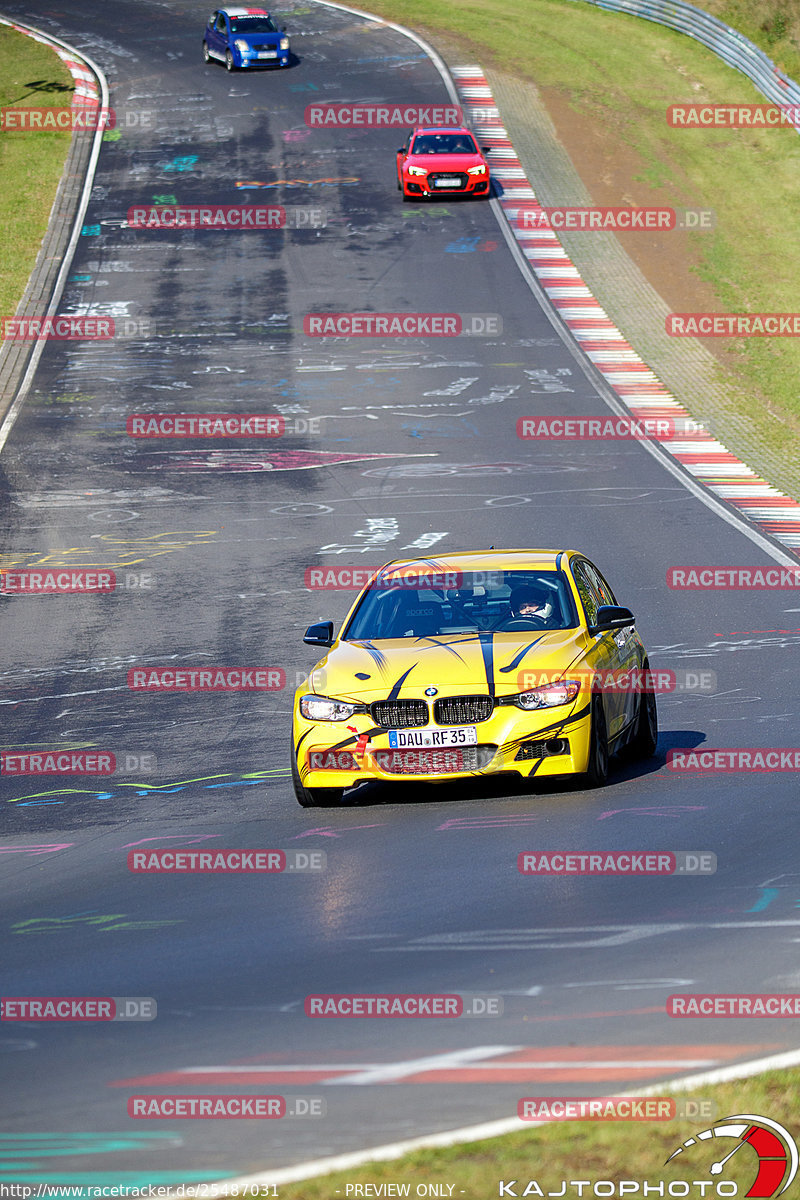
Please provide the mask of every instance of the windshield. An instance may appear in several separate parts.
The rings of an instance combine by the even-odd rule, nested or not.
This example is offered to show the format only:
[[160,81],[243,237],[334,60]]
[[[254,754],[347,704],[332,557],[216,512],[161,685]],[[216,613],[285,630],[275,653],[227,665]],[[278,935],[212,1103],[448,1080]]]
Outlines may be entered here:
[[273,33],[278,32],[276,25],[268,15],[261,16],[231,17],[230,21],[232,34],[244,34]]
[[564,572],[527,570],[470,572],[443,572],[425,575],[418,567],[414,576],[407,569],[405,582],[390,570],[380,575],[364,596],[343,634],[344,640],[368,640],[446,635],[483,631],[518,633],[523,636],[545,630],[575,628],[579,621]]
[[446,154],[478,154],[477,147],[469,134],[463,133],[461,134],[431,134],[419,135],[415,138],[410,152],[415,155]]

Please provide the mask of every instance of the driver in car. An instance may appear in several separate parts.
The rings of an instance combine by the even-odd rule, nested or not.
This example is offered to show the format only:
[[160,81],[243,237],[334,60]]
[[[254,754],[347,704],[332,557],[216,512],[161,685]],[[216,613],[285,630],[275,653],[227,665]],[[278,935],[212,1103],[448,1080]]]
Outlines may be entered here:
[[545,627],[550,627],[550,621],[554,614],[554,607],[549,593],[547,589],[533,585],[526,585],[515,588],[511,593],[509,599],[510,611],[508,620],[530,620],[539,622]]

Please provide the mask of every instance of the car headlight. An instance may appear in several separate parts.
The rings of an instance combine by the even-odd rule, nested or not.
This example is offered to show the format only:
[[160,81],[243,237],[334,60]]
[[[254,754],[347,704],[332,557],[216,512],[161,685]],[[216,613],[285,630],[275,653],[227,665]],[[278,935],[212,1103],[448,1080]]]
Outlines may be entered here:
[[359,706],[357,705],[326,697],[314,695],[306,695],[300,699],[300,710],[305,719],[321,721],[342,721],[352,716]]
[[281,50],[288,50],[290,45],[289,37],[284,37],[280,39],[279,46]]
[[251,48],[248,42],[243,39],[234,39],[234,45],[241,55],[248,54],[251,52]]
[[468,175],[486,175],[486,167],[483,165],[479,165],[469,168],[468,169]]
[[409,175],[414,176],[427,176],[427,170],[413,165],[409,165],[407,169]]
[[572,702],[579,693],[581,685],[579,680],[570,679],[541,686],[520,694],[514,698],[515,705],[523,710],[530,711],[562,705]]

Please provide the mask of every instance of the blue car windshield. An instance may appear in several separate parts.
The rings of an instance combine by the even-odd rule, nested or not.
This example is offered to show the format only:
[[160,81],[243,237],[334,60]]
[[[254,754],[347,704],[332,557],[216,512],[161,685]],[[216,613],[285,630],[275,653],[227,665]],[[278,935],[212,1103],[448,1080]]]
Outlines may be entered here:
[[410,152],[415,155],[448,154],[479,154],[478,149],[469,134],[427,134],[419,135],[415,138]]
[[515,633],[521,637],[547,630],[576,628],[579,621],[566,575],[562,572],[527,570],[468,572],[457,571],[426,575],[419,571],[415,576],[409,567],[405,581],[397,579],[397,572],[387,571],[386,576],[379,576],[364,596],[343,634],[343,640],[377,640],[391,638],[446,636],[479,632]]
[[279,31],[270,16],[247,16],[243,17],[230,17],[231,30],[233,34],[246,34],[275,33]]

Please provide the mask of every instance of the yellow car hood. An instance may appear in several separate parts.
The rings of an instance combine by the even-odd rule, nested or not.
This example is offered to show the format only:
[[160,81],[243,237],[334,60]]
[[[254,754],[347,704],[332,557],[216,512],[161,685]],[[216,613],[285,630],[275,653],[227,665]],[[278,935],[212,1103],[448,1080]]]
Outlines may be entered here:
[[442,696],[470,693],[508,695],[521,691],[518,675],[522,672],[546,672],[555,679],[584,654],[591,642],[584,629],[496,633],[453,634],[445,636],[338,642],[310,674],[309,683],[316,693],[345,699],[414,698],[423,697],[426,688],[436,687]]

